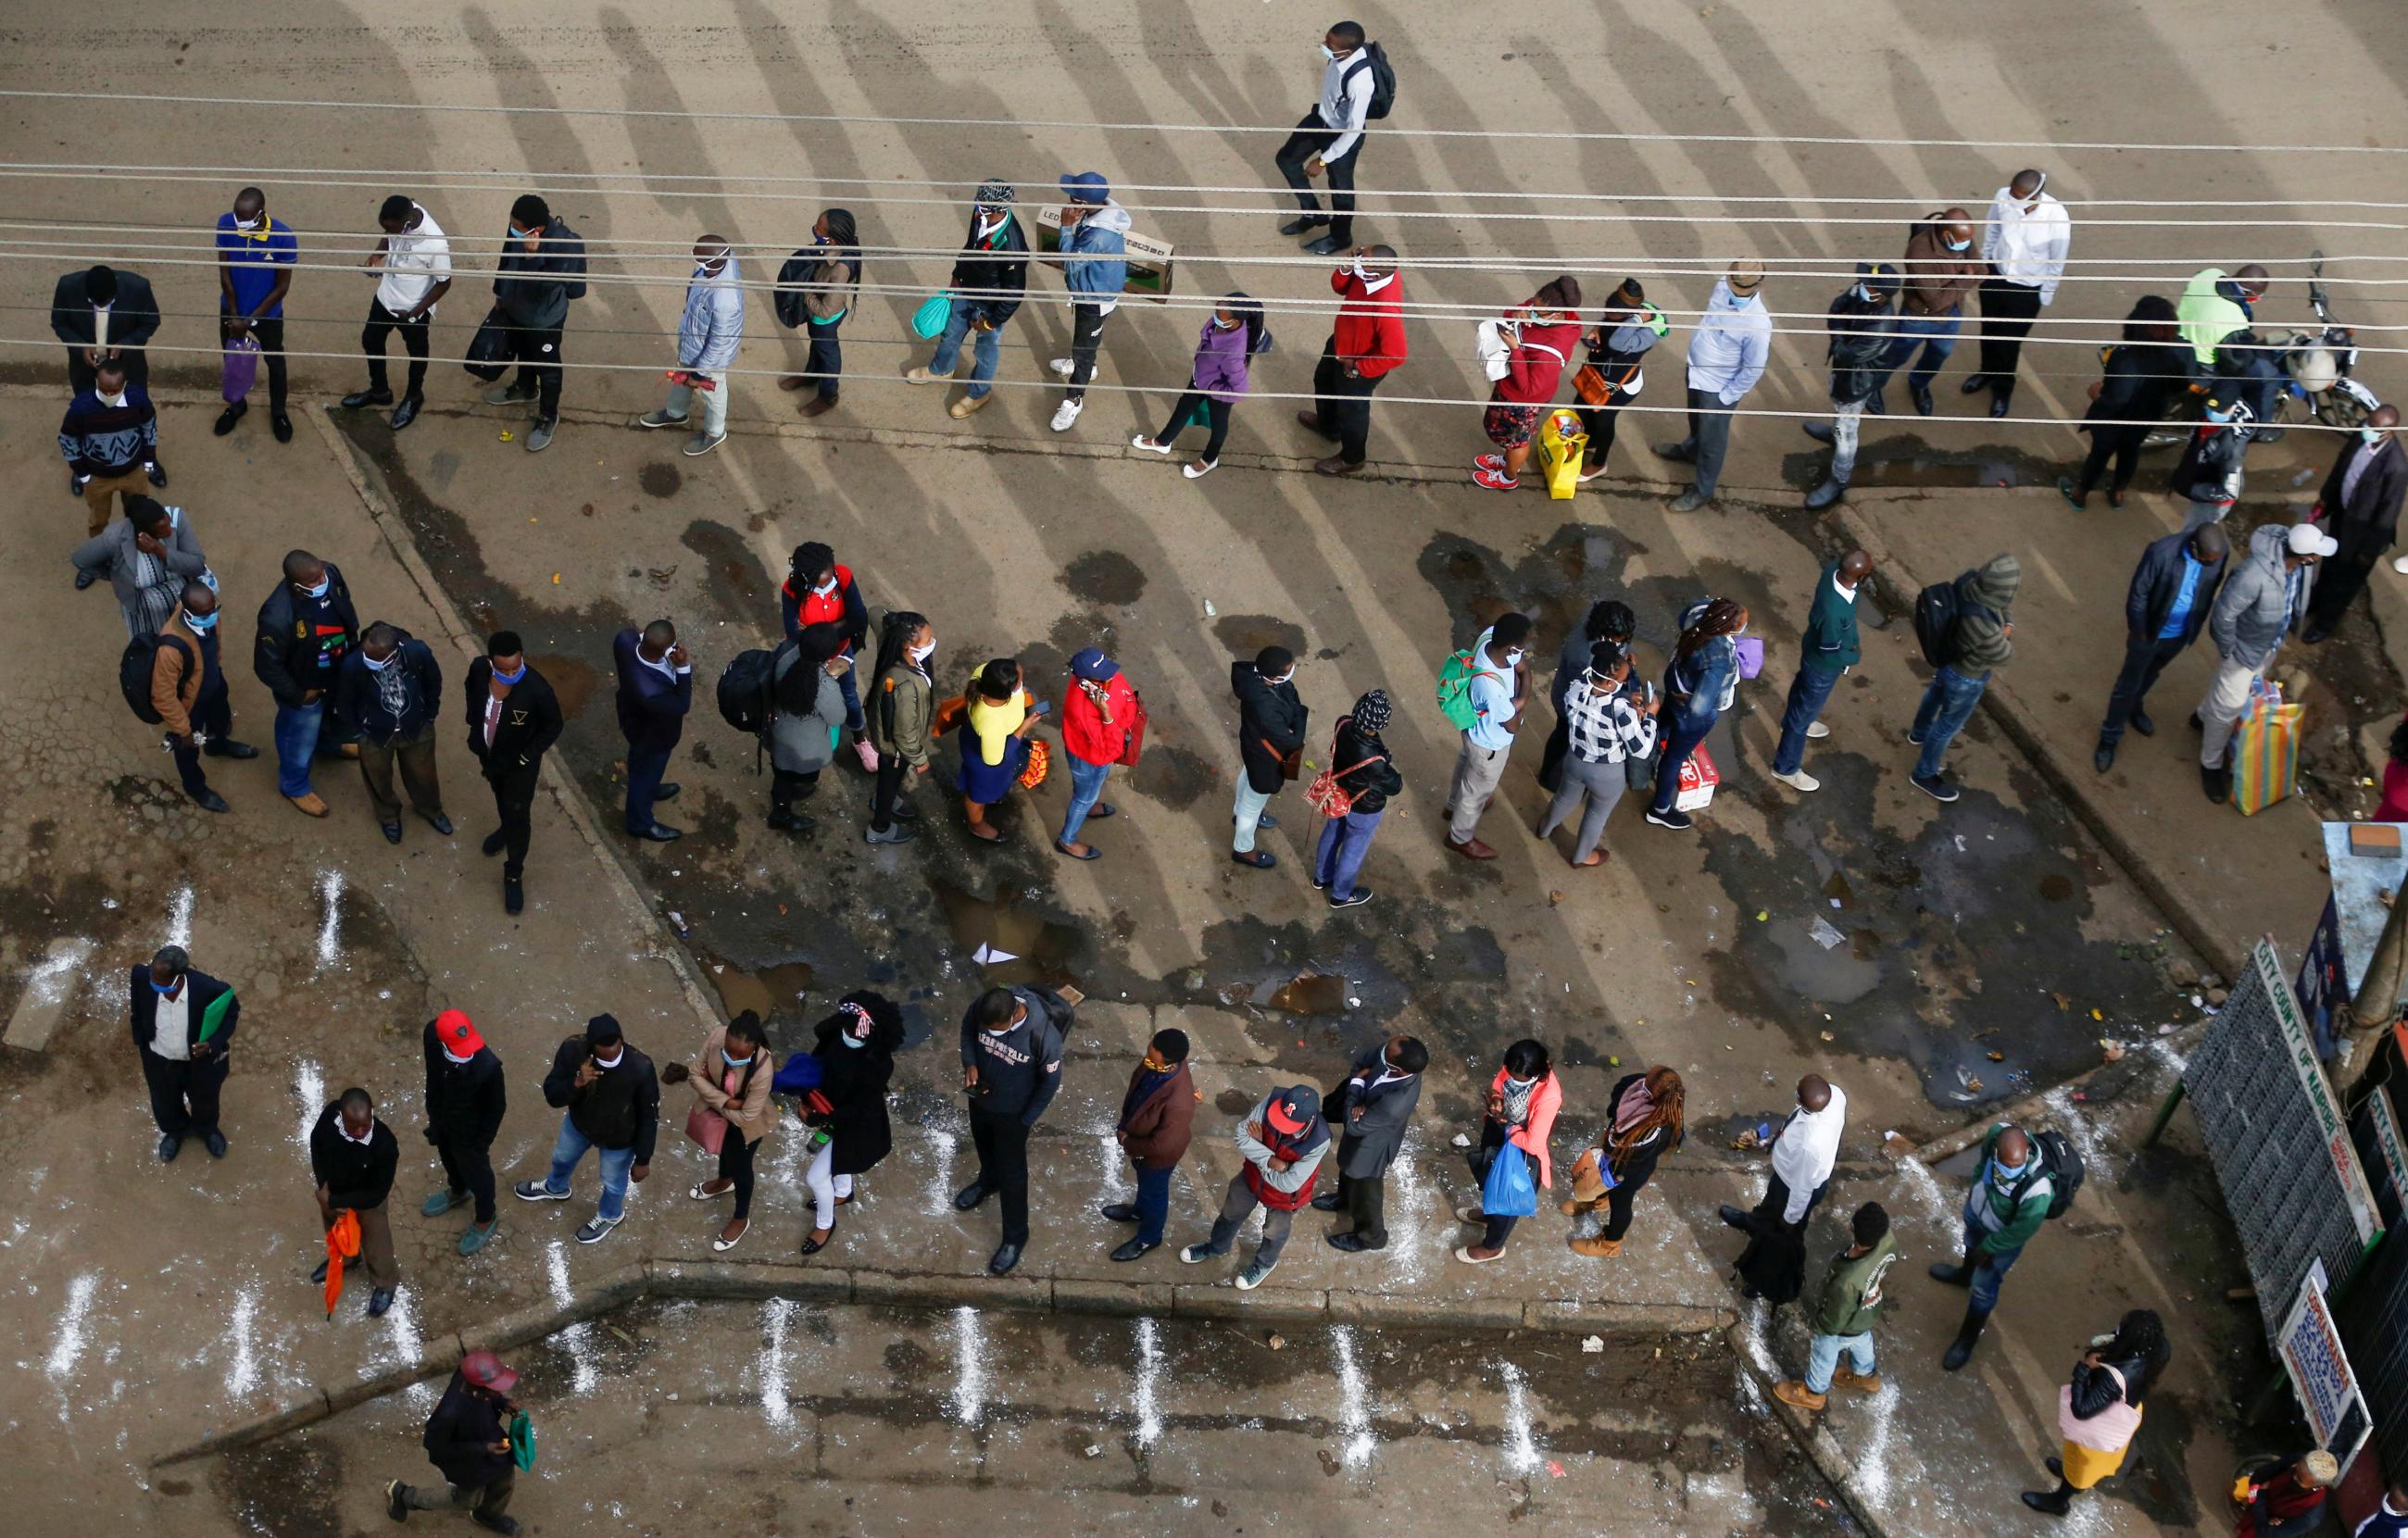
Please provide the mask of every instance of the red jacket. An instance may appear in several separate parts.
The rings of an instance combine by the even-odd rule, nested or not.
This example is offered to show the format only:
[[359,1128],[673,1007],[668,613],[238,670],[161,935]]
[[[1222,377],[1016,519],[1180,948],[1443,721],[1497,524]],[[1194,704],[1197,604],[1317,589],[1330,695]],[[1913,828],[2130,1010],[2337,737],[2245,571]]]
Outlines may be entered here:
[[1082,684],[1075,680],[1065,692],[1061,730],[1065,749],[1089,764],[1110,764],[1119,762],[1135,712],[1135,694],[1123,671],[1103,686],[1111,720],[1108,723]]
[[1363,377],[1375,378],[1401,364],[1407,357],[1407,342],[1401,314],[1401,275],[1395,273],[1376,293],[1369,292],[1366,281],[1344,270],[1332,274],[1331,286],[1343,301],[1334,326],[1335,351],[1341,361],[1354,363]]
[[781,587],[781,616],[788,637],[797,635],[802,629],[815,623],[831,622],[840,626],[846,636],[845,651],[849,654],[859,649],[866,638],[868,618],[866,603],[848,566],[838,563],[834,567],[836,589],[826,596],[800,590],[792,576]]
[[1515,405],[1546,405],[1555,399],[1568,357],[1579,341],[1581,327],[1576,321],[1539,322],[1529,320],[1529,306],[1510,313],[1507,320],[1519,321],[1515,344],[1509,354],[1507,377],[1495,382],[1496,398]]
[[[1293,1191],[1282,1191],[1266,1181],[1259,1167],[1250,1161],[1242,1165],[1242,1178],[1260,1204],[1270,1210],[1294,1212],[1310,1203],[1320,1168],[1316,1165],[1312,1175]],[[1317,1147],[1326,1146],[1330,1138],[1326,1125],[1319,1118],[1297,1134],[1283,1134],[1265,1124],[1263,1140],[1277,1158],[1291,1163]]]

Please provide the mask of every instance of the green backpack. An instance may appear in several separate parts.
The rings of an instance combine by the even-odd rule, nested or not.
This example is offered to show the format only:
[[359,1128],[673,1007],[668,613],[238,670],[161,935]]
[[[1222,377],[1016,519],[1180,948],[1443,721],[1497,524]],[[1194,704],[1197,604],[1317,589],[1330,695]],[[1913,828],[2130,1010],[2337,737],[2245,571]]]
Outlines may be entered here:
[[1494,676],[1494,670],[1478,666],[1474,648],[1467,648],[1451,654],[1441,666],[1437,686],[1437,703],[1449,722],[1459,731],[1469,731],[1479,719],[1471,694],[1471,680],[1481,673],[1489,673]]

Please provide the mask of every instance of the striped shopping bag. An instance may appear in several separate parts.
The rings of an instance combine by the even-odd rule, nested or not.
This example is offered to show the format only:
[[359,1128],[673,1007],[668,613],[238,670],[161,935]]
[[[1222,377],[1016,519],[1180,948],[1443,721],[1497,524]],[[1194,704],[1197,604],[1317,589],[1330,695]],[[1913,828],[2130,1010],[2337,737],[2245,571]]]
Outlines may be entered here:
[[2283,703],[2280,686],[2260,680],[2254,686],[2251,700],[2236,729],[2228,761],[2232,770],[2232,802],[2243,815],[2252,815],[2291,795],[2295,786],[2304,705]]

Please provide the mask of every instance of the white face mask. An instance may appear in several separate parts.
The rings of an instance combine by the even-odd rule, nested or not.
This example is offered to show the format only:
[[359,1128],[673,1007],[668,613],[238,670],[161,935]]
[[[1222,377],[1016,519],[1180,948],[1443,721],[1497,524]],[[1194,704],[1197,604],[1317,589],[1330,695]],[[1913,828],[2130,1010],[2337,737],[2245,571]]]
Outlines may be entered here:
[[1357,278],[1368,281],[1369,276],[1359,256],[1353,260],[1350,267],[1351,275]]
[[934,651],[936,642],[932,639],[925,644],[918,647],[907,648],[907,655],[915,663],[924,661]]
[[835,593],[838,584],[836,579],[832,575],[824,582],[813,587],[811,591],[815,595],[824,597]]
[[[98,397],[103,403],[111,406],[122,406],[126,401],[126,393],[122,391],[113,394],[102,394]],[[2374,441],[2381,434],[2375,434],[2369,436],[2368,441]]]
[[236,229],[248,232],[259,228],[262,221],[258,218],[246,219],[236,216],[233,223]]
[[1516,666],[1525,655],[1523,648],[1510,648],[1506,655],[1505,662],[1508,666]]
[[1320,50],[1326,61],[1334,62],[1339,56],[1336,51],[1326,44],[1320,45]]

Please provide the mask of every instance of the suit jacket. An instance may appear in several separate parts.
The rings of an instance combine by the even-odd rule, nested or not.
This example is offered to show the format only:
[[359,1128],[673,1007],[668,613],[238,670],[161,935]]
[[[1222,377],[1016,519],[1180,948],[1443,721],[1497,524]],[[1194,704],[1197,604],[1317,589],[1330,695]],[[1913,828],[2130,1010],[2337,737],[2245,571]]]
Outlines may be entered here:
[[494,666],[489,658],[480,657],[471,662],[465,682],[465,719],[469,733],[468,745],[489,780],[538,770],[542,757],[563,733],[563,719],[552,688],[530,663],[505,701],[490,748],[484,740],[483,727]]
[[[1371,1089],[1369,1084],[1384,1071],[1384,1039],[1368,1048],[1354,1060],[1354,1070],[1332,1100],[1339,1109],[1332,1122],[1343,1132],[1338,1153],[1340,1173],[1351,1179],[1381,1178],[1400,1151],[1405,1132],[1422,1094],[1423,1076],[1417,1074]],[[1357,1104],[1364,1108],[1360,1119],[1351,1114]],[[1369,1080],[1354,1077],[1368,1069]]]
[[[189,1045],[201,1042],[207,1016],[222,996],[224,1000],[222,1021],[209,1038],[219,1063],[224,1063],[226,1047],[236,1028],[240,1004],[228,985],[194,968],[185,973],[190,998],[187,1012]],[[152,987],[150,967],[146,963],[135,965],[130,974],[130,1030],[133,1042],[141,1050],[148,1051],[154,1033],[158,997]]]
[[[113,592],[122,609],[133,611],[143,594],[136,577],[136,531],[131,520],[121,516],[72,552],[69,560],[79,570],[107,574],[110,579]],[[208,567],[189,513],[180,509],[160,562],[168,576],[179,578],[198,578]]]
[[2349,464],[2362,445],[2354,435],[2344,439],[2345,447],[2326,478],[2319,494],[2328,530],[2341,547],[2334,559],[2370,563],[2394,544],[2403,496],[2408,496],[2408,451],[2402,449],[2397,436],[2388,434],[2359,479],[2355,496],[2345,502],[2341,492]]
[[[114,269],[119,293],[112,304],[109,346],[122,349],[141,348],[158,330],[162,319],[150,283],[144,277],[121,269]],[[93,304],[86,290],[87,270],[79,269],[60,277],[54,291],[51,323],[55,336],[70,346],[92,347],[96,338]]]
[[[2185,555],[2192,536],[2188,532],[2177,532],[2152,542],[2145,548],[2128,589],[2127,623],[2128,634],[2154,640],[2164,626],[2178,595],[2185,573]],[[2205,627],[2216,595],[2229,566],[2229,558],[2208,564],[2200,577],[2180,640],[2188,646]]]
[[616,711],[621,731],[631,749],[659,751],[673,748],[681,739],[683,720],[692,702],[693,681],[690,671],[672,681],[639,657],[640,632],[632,628],[621,631],[612,642],[617,678]]

